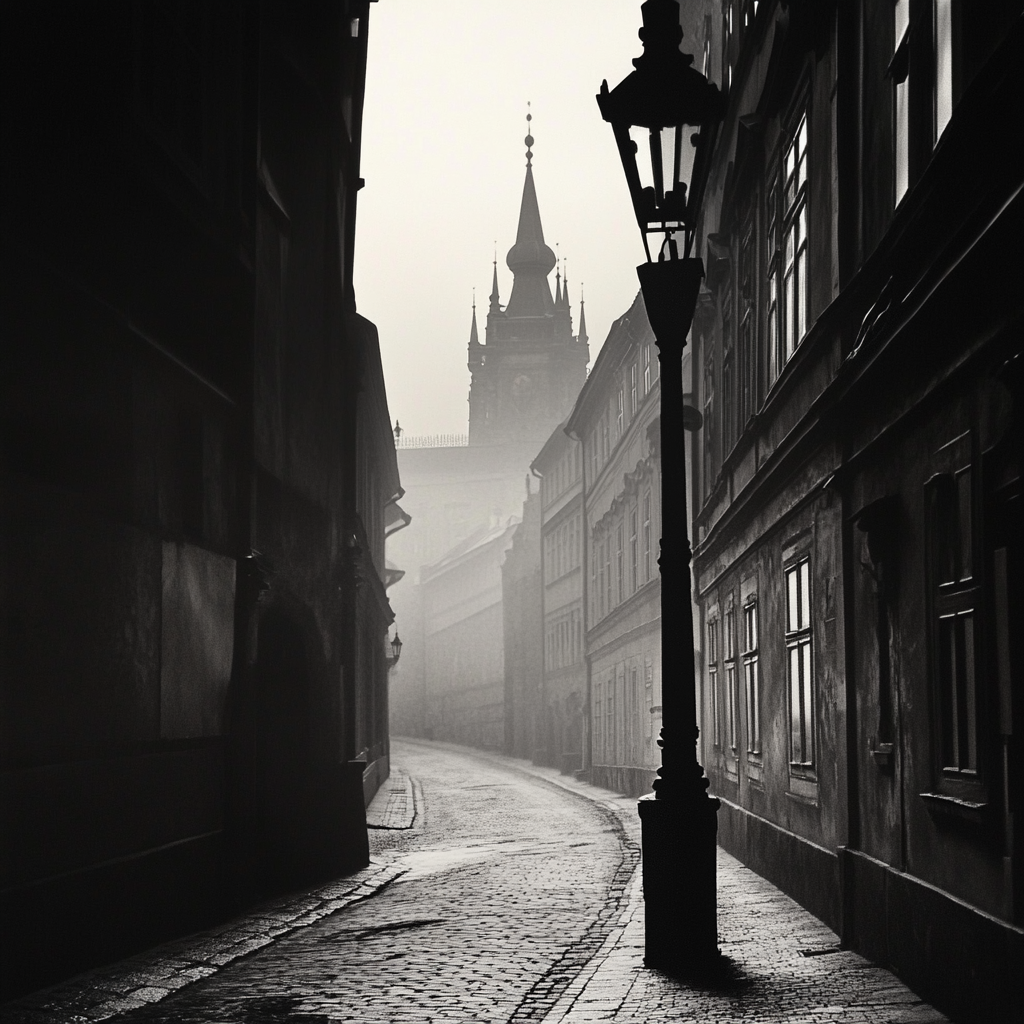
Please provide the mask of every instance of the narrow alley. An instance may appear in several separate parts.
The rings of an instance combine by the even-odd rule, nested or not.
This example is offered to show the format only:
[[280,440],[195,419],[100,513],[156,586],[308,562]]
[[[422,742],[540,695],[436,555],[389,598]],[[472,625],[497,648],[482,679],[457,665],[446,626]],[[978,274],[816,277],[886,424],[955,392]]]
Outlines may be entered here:
[[899,1022],[935,1024],[946,1019],[922,1002],[886,971],[839,947],[836,934],[731,857],[719,851],[719,931],[726,967],[718,984],[692,987],[643,968],[642,900],[639,888],[639,827],[634,801],[521,761],[430,743],[395,741],[395,770],[370,809],[372,864],[360,873],[317,890],[275,901],[219,929],[164,946],[2,1008],[0,1024],[69,1024],[74,1021],[217,1022],[236,1024],[431,1021],[555,1022],[696,1020],[703,1021]]

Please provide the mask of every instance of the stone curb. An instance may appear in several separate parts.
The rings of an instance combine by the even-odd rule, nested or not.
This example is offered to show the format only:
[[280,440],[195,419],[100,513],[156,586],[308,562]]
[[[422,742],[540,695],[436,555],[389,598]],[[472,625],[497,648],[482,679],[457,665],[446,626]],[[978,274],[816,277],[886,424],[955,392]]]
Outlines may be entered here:
[[393,830],[407,830],[412,828],[418,813],[418,808],[422,806],[422,793],[417,794],[417,784],[403,769],[392,767],[389,777],[382,786],[366,810],[366,823],[368,829]]
[[306,925],[375,895],[407,871],[396,866],[373,861],[359,872],[304,893],[265,902],[243,916],[216,927],[152,949],[119,962],[93,970],[0,1007],[0,1024],[76,1024],[102,1021],[142,1006],[156,1003],[173,992],[213,974],[225,966]]

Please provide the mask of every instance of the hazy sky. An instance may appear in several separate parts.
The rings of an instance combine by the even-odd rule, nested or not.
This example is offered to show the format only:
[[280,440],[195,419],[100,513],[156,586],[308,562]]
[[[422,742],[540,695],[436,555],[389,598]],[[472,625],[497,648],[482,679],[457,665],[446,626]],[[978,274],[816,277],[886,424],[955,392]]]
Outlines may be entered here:
[[469,374],[466,365],[474,286],[482,342],[496,239],[500,296],[507,303],[513,279],[504,258],[514,241],[524,177],[527,100],[532,103],[533,167],[546,243],[567,258],[574,331],[578,329],[580,286],[584,284],[592,360],[614,319],[627,310],[638,288],[635,267],[644,256],[609,124],[602,120],[594,98],[604,77],[614,86],[632,70],[631,59],[640,53],[640,0],[382,0],[371,5],[362,166],[366,183],[358,199],[355,282],[358,310],[379,327],[390,412],[410,435],[467,430]]

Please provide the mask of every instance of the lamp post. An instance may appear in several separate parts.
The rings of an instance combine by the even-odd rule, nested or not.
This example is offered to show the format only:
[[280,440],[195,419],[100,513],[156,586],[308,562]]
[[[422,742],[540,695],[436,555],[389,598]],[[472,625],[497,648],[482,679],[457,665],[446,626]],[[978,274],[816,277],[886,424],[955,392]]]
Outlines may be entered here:
[[396,629],[395,637],[388,642],[387,646],[391,655],[386,657],[387,664],[389,669],[395,666],[399,660],[403,644]]
[[695,194],[699,190],[723,104],[721,92],[691,66],[694,58],[679,51],[682,33],[678,0],[649,0],[641,5],[644,54],[632,62],[636,70],[610,91],[605,81],[597,98],[604,119],[611,123],[648,260],[637,269],[645,305],[658,348],[661,392],[660,445],[663,533],[660,552],[662,636],[662,763],[654,783],[654,794],[640,799],[645,909],[645,965],[676,975],[690,973],[718,960],[715,868],[718,800],[707,796],[708,781],[696,757],[697,717],[689,541],[686,520],[686,489],[682,357],[704,272],[701,259],[690,256],[696,219]]

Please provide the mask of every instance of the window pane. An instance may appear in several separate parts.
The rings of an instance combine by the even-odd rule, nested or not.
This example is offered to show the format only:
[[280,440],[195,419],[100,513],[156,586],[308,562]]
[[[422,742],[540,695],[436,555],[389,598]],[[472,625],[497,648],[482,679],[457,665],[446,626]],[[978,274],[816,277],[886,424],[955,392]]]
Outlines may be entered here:
[[814,759],[813,730],[813,678],[811,670],[811,644],[807,642],[801,646],[802,658],[803,712],[804,748],[804,761],[812,763]]
[[908,80],[895,85],[895,123],[894,127],[895,163],[895,202],[898,204],[907,191],[909,183],[909,131]]
[[760,689],[759,661],[755,660],[752,664],[753,676],[753,720],[751,733],[755,738],[753,748],[756,752],[760,752],[761,748],[761,742],[760,719],[761,712]]
[[936,143],[952,116],[953,96],[952,49],[952,0],[935,0],[935,20],[934,29],[935,51],[935,107],[934,140]]
[[787,361],[792,354],[795,347],[794,290],[794,279],[791,271],[787,271],[785,280],[784,335],[784,349],[783,362]]
[[[802,245],[798,253],[795,276],[796,280],[796,343],[802,340],[806,332],[807,284],[807,254],[806,245]],[[801,211],[801,220],[805,212]]]
[[803,760],[800,698],[801,694],[799,649],[794,646],[789,649],[789,684],[791,703],[791,760],[798,762]]
[[894,39],[896,47],[900,44],[906,31],[909,26],[909,12],[910,0],[895,0],[894,7],[894,16],[895,32]]
[[806,181],[807,175],[806,150],[807,150],[807,121],[805,116],[801,120],[797,135],[798,161],[799,159],[798,176],[798,185]]
[[951,616],[940,620],[940,663],[943,676],[942,680],[943,702],[946,708],[943,734],[943,762],[946,767],[959,768],[958,736],[959,732],[959,712],[957,696],[957,668],[958,652],[955,617]]
[[972,517],[971,494],[971,472],[969,468],[957,474],[956,483],[958,510],[958,531],[960,570],[958,575],[961,580],[972,576]]
[[713,719],[713,725],[714,741],[715,745],[720,745],[720,717],[719,696],[717,684],[717,671],[709,670],[709,688],[711,692]]
[[800,620],[800,628],[807,628],[810,624],[810,594],[809,571],[809,561],[804,561],[799,568],[801,605]]
[[964,660],[964,672],[962,683],[965,718],[966,741],[965,760],[961,767],[975,771],[978,766],[977,735],[977,719],[973,612],[961,616],[963,632]]
[[786,571],[787,589],[787,631],[792,632],[798,628],[798,613],[799,605],[797,588],[798,584],[798,578],[796,568]]

